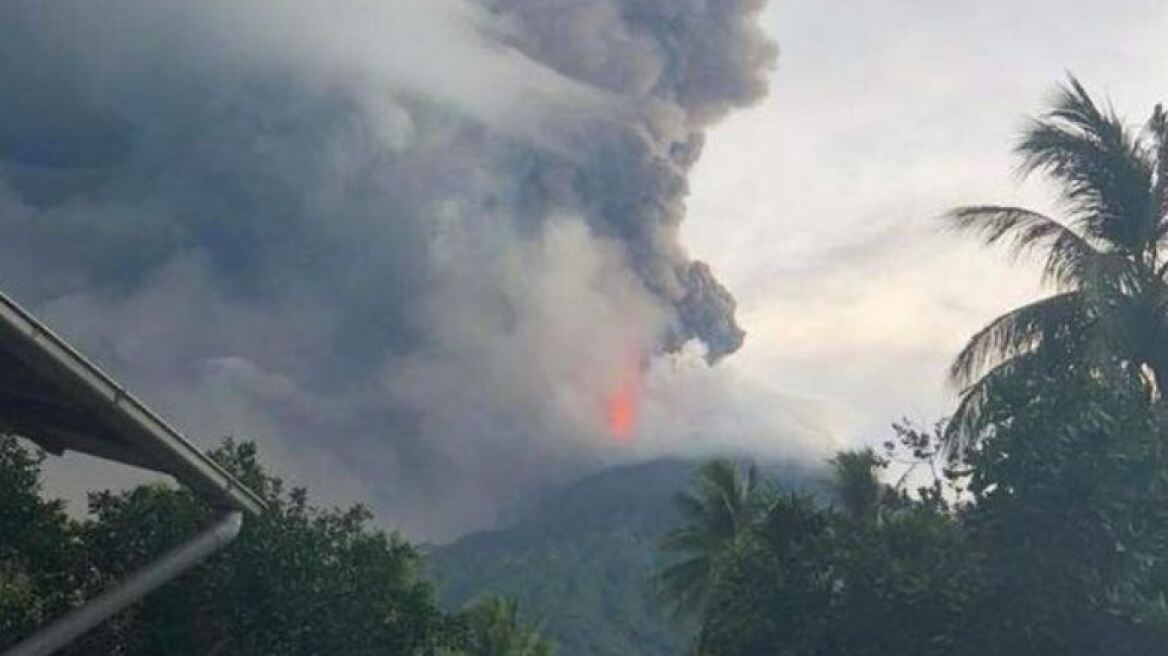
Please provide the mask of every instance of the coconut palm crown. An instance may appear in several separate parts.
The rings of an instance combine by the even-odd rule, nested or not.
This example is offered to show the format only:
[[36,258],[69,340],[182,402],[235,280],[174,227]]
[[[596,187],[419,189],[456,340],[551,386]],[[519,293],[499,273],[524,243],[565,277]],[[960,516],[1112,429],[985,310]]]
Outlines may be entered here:
[[1021,160],[1021,175],[1043,172],[1059,186],[1063,216],[1056,218],[1024,208],[992,205],[961,207],[945,216],[951,227],[978,236],[986,245],[1006,244],[1014,255],[1035,254],[1044,259],[1043,281],[1055,293],[998,317],[974,335],[952,363],[951,378],[962,390],[961,402],[949,425],[950,448],[966,446],[986,432],[986,413],[1001,387],[1024,380],[1056,381],[1062,375],[1077,368],[1118,371],[1145,384],[1150,394],[1159,396],[1168,384],[1168,284],[1165,280],[1168,265],[1168,118],[1159,104],[1142,130],[1129,129],[1110,107],[1097,104],[1074,77],[1068,79],[1049,111],[1030,122],[1015,149]]
[[673,558],[658,576],[659,593],[663,601],[679,614],[696,614],[701,610],[717,580],[721,565],[738,540],[747,535],[764,510],[769,497],[756,468],[751,464],[743,474],[738,464],[729,459],[714,459],[702,466],[690,488],[678,494],[674,499],[683,524],[664,537],[661,546]]

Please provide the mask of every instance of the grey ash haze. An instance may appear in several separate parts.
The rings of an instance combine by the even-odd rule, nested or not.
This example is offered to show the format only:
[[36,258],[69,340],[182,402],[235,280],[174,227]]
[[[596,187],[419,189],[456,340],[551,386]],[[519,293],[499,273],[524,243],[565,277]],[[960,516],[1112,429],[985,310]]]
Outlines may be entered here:
[[633,370],[653,369],[649,380],[688,379],[671,398],[728,385],[689,359],[718,360],[743,344],[732,295],[679,242],[689,170],[701,153],[705,129],[732,110],[762,98],[777,51],[755,22],[764,0],[425,0],[306,2],[108,0],[97,4],[8,0],[0,13],[0,284],[206,445],[228,432],[259,440],[288,477],[334,500],[366,499],[383,518],[416,536],[436,539],[489,523],[501,507],[551,481],[607,462],[667,450],[696,427],[644,429],[655,437],[626,454],[604,437],[603,398]]

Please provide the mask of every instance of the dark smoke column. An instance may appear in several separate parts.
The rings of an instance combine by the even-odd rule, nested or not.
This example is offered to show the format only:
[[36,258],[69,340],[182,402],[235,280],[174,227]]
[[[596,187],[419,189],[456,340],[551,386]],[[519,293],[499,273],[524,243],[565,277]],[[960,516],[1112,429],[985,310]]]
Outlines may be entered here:
[[672,351],[694,337],[704,342],[710,363],[740,348],[745,334],[734,320],[735,300],[703,263],[692,261],[678,242],[678,228],[684,216],[688,172],[701,153],[705,129],[731,110],[757,101],[766,91],[766,73],[772,68],[778,50],[758,26],[758,15],[766,0],[487,0],[488,7],[520,26],[509,38],[516,48],[572,78],[611,92],[633,109],[623,124],[600,126],[588,140],[591,151],[570,156],[546,155],[528,169],[532,171],[523,192],[523,204],[536,212],[567,207],[582,211],[598,232],[625,242],[633,266],[649,289],[676,309],[676,323],[662,341]]

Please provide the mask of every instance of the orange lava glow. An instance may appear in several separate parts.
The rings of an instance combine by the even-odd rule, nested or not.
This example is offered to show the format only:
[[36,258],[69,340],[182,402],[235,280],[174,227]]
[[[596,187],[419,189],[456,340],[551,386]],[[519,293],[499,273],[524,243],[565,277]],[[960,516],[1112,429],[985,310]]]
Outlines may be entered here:
[[625,368],[616,386],[604,399],[604,409],[605,421],[609,434],[616,442],[627,443],[633,439],[637,421],[640,387],[640,366],[636,359],[632,359]]
[[636,394],[632,385],[624,384],[607,397],[605,405],[606,421],[610,433],[614,439],[620,442],[626,442],[632,439],[636,415]]

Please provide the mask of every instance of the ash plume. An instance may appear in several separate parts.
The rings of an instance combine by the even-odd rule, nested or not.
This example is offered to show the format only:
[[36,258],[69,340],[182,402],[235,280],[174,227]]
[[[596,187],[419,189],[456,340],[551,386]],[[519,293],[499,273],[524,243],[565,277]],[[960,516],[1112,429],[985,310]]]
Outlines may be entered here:
[[734,320],[734,300],[701,263],[690,261],[679,244],[677,232],[683,218],[687,171],[700,155],[705,128],[732,108],[752,103],[766,93],[765,76],[777,52],[755,23],[763,0],[730,1],[618,0],[583,2],[572,0],[491,0],[490,7],[521,26],[511,41],[518,49],[569,77],[618,95],[627,106],[638,108],[636,119],[581,166],[549,161],[540,167],[536,195],[541,201],[576,208],[594,224],[600,234],[615,236],[626,244],[635,269],[650,290],[673,305],[677,319],[668,341],[675,348],[694,337],[704,342],[711,362],[740,348],[745,335]]
[[730,111],[761,98],[776,51],[756,23],[764,0],[346,0],[332,3],[211,0],[195,3],[124,0],[85,4],[11,0],[0,28],[0,284],[204,443],[229,432],[259,440],[281,470],[336,500],[367,499],[386,519],[419,537],[440,538],[489,523],[500,506],[550,480],[609,459],[597,399],[631,366],[696,343],[711,364],[743,344],[732,295],[678,242],[689,169],[700,155],[705,129]]

